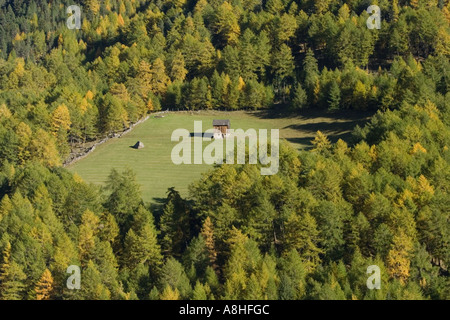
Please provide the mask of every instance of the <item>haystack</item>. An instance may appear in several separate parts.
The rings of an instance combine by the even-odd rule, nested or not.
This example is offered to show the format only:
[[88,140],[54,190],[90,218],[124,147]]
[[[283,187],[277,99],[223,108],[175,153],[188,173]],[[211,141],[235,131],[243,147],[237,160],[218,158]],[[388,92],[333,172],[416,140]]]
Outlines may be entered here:
[[132,147],[135,149],[140,149],[144,148],[144,144],[140,141],[137,141],[135,145]]

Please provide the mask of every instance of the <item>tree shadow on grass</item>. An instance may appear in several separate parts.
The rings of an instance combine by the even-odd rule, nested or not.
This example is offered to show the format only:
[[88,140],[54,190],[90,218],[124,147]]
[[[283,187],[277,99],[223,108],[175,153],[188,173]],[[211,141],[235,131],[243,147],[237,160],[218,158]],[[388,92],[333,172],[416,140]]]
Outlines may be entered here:
[[349,120],[345,121],[341,120],[333,122],[334,121],[325,121],[313,123],[309,123],[295,124],[284,127],[284,129],[292,129],[300,131],[306,133],[310,133],[315,134],[318,130],[326,134],[328,133],[332,135],[340,134],[347,131],[352,131],[357,125],[362,126],[368,121],[365,119],[357,119],[355,120]]
[[[312,122],[306,122],[309,119],[303,118],[305,123],[301,123],[289,125],[283,128],[298,131],[307,137],[293,138],[286,138],[286,140],[304,146],[304,149],[308,149],[312,146],[311,142],[316,135],[317,131],[320,131],[326,135],[332,143],[334,143],[341,139],[351,145],[355,143],[352,133],[356,126],[364,127],[365,125],[370,119],[371,114],[364,113],[364,114],[355,115],[343,114],[322,114],[317,116],[307,115],[312,119],[316,119],[319,117],[326,121]],[[324,119],[322,118],[329,118],[329,120]]]
[[294,112],[283,110],[270,109],[266,110],[262,110],[251,112],[254,116],[263,119],[293,118],[309,119],[320,118],[328,118],[336,120],[364,120],[366,121],[376,112],[372,111],[343,110],[332,111],[326,110],[315,110],[309,109],[301,110]]
[[[299,138],[285,138],[285,140],[293,144],[296,144],[300,146],[299,149],[304,150],[309,150],[313,148],[312,142],[314,139],[315,135]],[[353,142],[353,137],[351,132],[342,132],[342,133],[327,135],[328,139],[333,143],[337,142],[340,139],[347,142],[347,143],[352,144]]]

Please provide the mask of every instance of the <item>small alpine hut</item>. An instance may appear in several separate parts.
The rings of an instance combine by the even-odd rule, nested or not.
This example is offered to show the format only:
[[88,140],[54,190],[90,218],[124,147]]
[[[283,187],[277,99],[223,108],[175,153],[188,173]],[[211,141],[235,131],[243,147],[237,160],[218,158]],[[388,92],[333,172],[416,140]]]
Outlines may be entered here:
[[135,145],[132,147],[135,149],[142,149],[144,148],[144,144],[140,141],[137,141]]
[[230,127],[230,120],[213,120],[214,135],[214,139],[222,139],[226,138],[230,135],[229,131]]

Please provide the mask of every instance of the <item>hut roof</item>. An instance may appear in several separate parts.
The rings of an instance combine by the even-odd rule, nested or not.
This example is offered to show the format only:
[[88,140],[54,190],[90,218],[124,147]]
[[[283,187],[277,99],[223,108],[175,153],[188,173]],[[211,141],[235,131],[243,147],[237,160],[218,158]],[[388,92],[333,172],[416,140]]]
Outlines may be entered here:
[[217,119],[219,120],[213,120],[213,126],[228,126],[226,127],[230,128],[230,120],[226,119],[227,120],[221,120]]

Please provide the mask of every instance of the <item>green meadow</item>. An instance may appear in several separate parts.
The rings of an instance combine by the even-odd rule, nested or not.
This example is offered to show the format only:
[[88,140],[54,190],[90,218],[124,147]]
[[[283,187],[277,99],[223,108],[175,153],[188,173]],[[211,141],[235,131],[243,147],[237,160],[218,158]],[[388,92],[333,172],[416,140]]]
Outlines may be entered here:
[[[345,141],[356,124],[363,124],[368,116],[341,114],[310,114],[292,117],[272,116],[266,113],[238,111],[232,112],[204,111],[200,112],[186,112],[168,113],[162,118],[152,117],[145,122],[138,125],[130,132],[120,138],[114,138],[99,146],[90,155],[67,167],[70,171],[75,172],[88,182],[96,184],[104,184],[112,168],[116,168],[120,171],[127,167],[132,168],[137,175],[137,179],[140,184],[143,198],[146,202],[153,202],[159,198],[165,197],[168,187],[175,187],[184,196],[188,196],[188,185],[200,178],[202,173],[213,167],[205,164],[186,164],[176,165],[172,163],[171,156],[172,148],[179,142],[171,142],[171,135],[174,130],[181,128],[194,132],[194,121],[203,121],[203,131],[212,128],[212,119],[230,119],[232,129],[280,129],[280,138],[286,140],[298,149],[308,148],[317,131],[320,130],[329,136],[331,142],[341,138]],[[146,146],[142,149],[135,149],[131,148],[139,140]],[[204,147],[210,142],[204,142]]]

